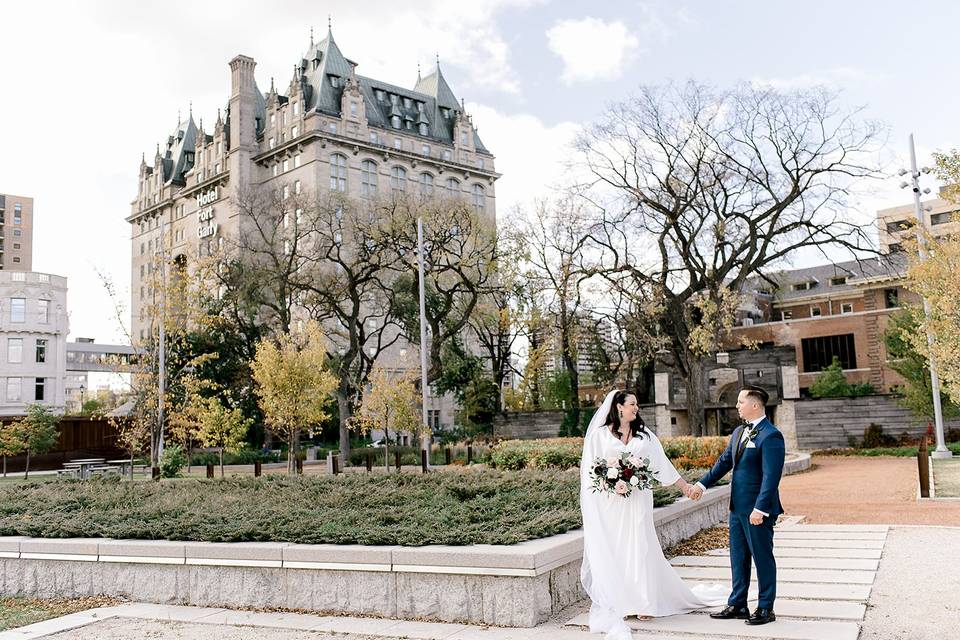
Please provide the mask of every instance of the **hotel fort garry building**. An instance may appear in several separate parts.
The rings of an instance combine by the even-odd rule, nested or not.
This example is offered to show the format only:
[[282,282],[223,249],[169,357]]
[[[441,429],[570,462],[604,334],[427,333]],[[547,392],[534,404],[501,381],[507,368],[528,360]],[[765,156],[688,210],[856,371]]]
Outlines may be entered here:
[[[438,68],[408,89],[357,74],[357,64],[343,56],[329,30],[325,39],[311,45],[295,63],[293,76],[284,95],[277,91],[272,80],[268,93],[261,92],[255,79],[255,60],[240,54],[230,61],[231,91],[225,113],[219,114],[211,130],[196,124],[191,113],[158,148],[152,163],[141,162],[137,195],[130,214],[132,250],[132,335],[142,337],[146,329],[140,312],[150,293],[147,285],[152,258],[159,243],[161,226],[166,224],[168,251],[175,260],[186,260],[223,243],[223,239],[237,233],[242,221],[235,204],[235,192],[255,185],[308,193],[336,190],[356,199],[389,193],[396,188],[432,193],[444,189],[463,198],[495,220],[494,158],[481,141],[471,121]],[[449,423],[453,416],[444,409],[443,423]]]

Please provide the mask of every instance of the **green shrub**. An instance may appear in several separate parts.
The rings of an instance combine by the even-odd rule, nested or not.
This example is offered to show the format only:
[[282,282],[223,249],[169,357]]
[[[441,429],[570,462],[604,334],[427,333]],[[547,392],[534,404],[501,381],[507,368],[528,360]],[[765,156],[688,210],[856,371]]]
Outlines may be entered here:
[[872,422],[864,431],[863,441],[860,448],[868,448],[891,447],[897,444],[897,439],[884,433],[881,425]]
[[[583,438],[557,438],[541,440],[516,440],[504,441],[495,446],[491,452],[491,464],[497,468],[509,470],[516,470],[526,468],[565,468],[579,466],[582,450]],[[725,449],[728,442],[728,437],[704,437],[681,436],[661,439],[666,455],[673,460],[678,469],[702,468],[712,466]]]
[[[279,462],[285,459],[285,455],[269,453],[265,454],[260,450],[247,446],[233,452],[228,451],[224,453],[224,465],[252,465],[257,459],[264,463]],[[198,452],[191,455],[191,464],[199,466],[203,466],[207,464],[211,464],[220,465],[219,454],[212,452]]]
[[179,445],[175,444],[165,446],[159,464],[162,478],[172,478],[179,477],[184,466],[186,466],[187,461],[182,449]]
[[869,382],[850,384],[846,380],[838,357],[834,356],[831,364],[820,373],[810,387],[810,393],[815,398],[848,397],[853,397],[871,395],[875,393],[874,387]]

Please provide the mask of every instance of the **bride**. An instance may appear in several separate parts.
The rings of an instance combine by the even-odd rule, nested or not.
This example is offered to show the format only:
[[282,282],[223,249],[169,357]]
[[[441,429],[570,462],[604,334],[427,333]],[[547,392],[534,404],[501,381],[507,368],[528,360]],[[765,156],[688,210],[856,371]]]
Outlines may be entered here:
[[664,557],[653,523],[653,494],[651,489],[634,491],[627,497],[593,491],[590,473],[596,458],[619,457],[624,451],[648,460],[657,481],[664,486],[676,485],[686,494],[692,489],[671,464],[655,434],[644,427],[635,395],[615,389],[609,393],[591,420],[584,442],[581,464],[581,503],[584,537],[584,546],[581,581],[592,602],[589,617],[590,632],[605,632],[608,640],[629,640],[632,634],[623,619],[628,616],[667,616],[726,603],[728,589],[721,585],[705,585],[689,589]]

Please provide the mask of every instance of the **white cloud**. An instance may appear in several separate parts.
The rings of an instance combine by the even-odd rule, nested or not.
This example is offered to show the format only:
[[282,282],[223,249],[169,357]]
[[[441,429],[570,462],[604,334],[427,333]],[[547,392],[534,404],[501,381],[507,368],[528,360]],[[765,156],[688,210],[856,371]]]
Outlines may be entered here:
[[560,20],[546,32],[549,49],[565,63],[561,79],[567,86],[579,82],[615,80],[619,78],[637,55],[640,43],[639,38],[630,31],[622,21],[606,22],[598,18],[587,17],[579,20]]

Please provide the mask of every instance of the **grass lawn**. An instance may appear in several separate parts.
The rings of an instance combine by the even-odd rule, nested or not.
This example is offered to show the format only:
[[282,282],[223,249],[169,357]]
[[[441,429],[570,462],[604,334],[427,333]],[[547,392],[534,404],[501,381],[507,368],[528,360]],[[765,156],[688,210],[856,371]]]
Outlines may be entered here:
[[935,490],[935,496],[938,498],[960,498],[960,459],[955,457],[950,459],[933,459],[933,470]]
[[[96,537],[209,541],[256,541],[419,546],[429,544],[507,544],[559,534],[580,526],[579,470],[533,469],[507,472],[484,469],[466,469],[446,472],[294,477],[272,475],[261,478],[235,477],[222,480],[127,481],[107,480],[40,482],[0,485],[0,534],[39,537]],[[655,491],[655,506],[674,502],[680,491],[660,488]],[[697,471],[686,471],[683,476],[693,479],[702,475]]]
[[15,597],[13,598],[0,598],[0,631],[17,628],[45,620],[90,609],[119,604],[118,600],[105,597],[94,597],[71,599],[38,600],[26,598]]

